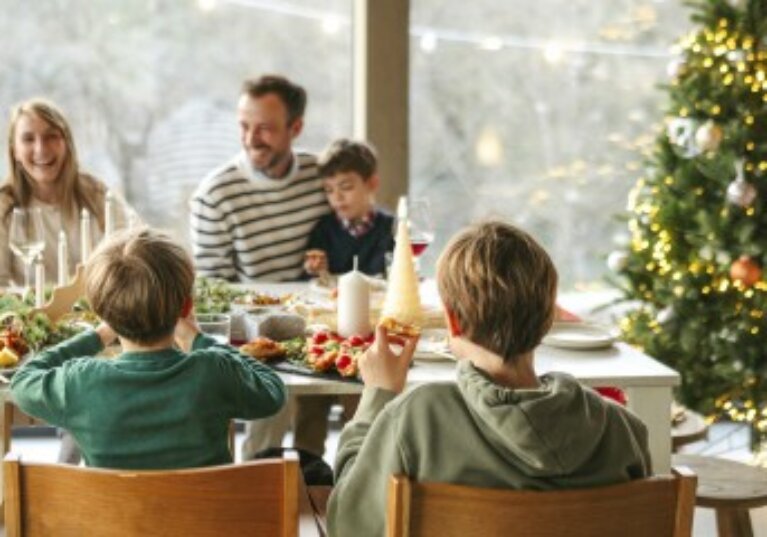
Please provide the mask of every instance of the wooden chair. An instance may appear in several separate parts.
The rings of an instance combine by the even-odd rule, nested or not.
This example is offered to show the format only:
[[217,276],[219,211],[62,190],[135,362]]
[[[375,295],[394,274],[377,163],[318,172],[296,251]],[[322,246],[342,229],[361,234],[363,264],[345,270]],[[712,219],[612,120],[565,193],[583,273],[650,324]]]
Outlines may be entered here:
[[715,509],[719,537],[753,537],[753,532],[749,509],[767,506],[767,473],[764,469],[717,457],[694,455],[677,455],[672,456],[673,464],[679,464],[691,468],[696,474],[699,480],[696,496],[696,506]]
[[674,468],[674,475],[658,476],[617,485],[593,488],[542,492],[478,488],[438,483],[419,483],[402,476],[392,476],[388,490],[387,537],[409,537],[428,536],[453,537],[469,535],[496,536],[512,535],[523,537],[591,537],[597,535],[629,537],[689,537],[692,531],[696,478],[687,468]]
[[63,465],[21,462],[16,454],[8,454],[4,460],[5,483],[5,520],[7,537],[29,537],[44,536],[71,537],[87,535],[106,537],[161,536],[210,537],[224,535],[265,535],[285,537],[295,537],[298,531],[299,469],[297,454],[290,452],[282,459],[267,459],[240,464],[194,469],[162,471],[125,471],[85,468]]

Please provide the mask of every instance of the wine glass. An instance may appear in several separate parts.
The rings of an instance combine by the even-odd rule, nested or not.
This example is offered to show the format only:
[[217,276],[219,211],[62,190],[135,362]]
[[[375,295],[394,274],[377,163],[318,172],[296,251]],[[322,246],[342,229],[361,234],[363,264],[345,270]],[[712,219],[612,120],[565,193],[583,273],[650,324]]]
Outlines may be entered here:
[[[435,236],[434,228],[429,200],[420,198],[407,199],[407,210],[408,228],[414,260],[416,272],[420,275],[420,257],[432,242]],[[394,233],[396,238],[397,219],[395,219],[394,226]]]
[[25,297],[31,289],[32,269],[34,259],[44,250],[45,245],[43,232],[42,213],[40,208],[17,208],[13,209],[11,217],[9,240],[9,244],[13,253],[20,258],[24,266],[25,289],[24,293]]
[[408,224],[413,255],[417,264],[420,257],[432,242],[435,236],[429,201],[425,199],[414,199],[408,202]]

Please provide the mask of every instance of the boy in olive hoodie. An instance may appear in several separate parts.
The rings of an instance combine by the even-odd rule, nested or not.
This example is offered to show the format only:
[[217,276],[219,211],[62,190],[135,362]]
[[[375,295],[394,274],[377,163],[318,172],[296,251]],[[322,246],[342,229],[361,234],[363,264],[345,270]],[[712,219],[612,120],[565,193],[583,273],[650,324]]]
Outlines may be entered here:
[[365,386],[357,413],[341,434],[335,468],[337,482],[329,503],[328,522],[331,536],[384,536],[387,486],[391,474],[405,474],[419,481],[443,482],[482,487],[543,490],[588,487],[622,482],[651,475],[646,426],[633,414],[580,384],[569,374],[551,373],[537,377],[534,367],[534,350],[554,321],[557,273],[547,253],[526,233],[502,222],[486,222],[460,233],[447,247],[438,261],[437,281],[446,314],[452,352],[458,358],[457,382],[421,385],[402,394],[416,341],[407,341],[398,355],[390,348],[387,333],[378,327],[374,344],[358,363]]

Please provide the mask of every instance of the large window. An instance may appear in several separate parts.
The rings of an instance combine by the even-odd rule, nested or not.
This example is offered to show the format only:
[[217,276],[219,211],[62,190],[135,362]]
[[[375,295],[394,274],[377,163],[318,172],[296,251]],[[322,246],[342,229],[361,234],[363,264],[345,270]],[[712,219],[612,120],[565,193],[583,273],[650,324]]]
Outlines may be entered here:
[[[442,245],[462,225],[488,215],[502,216],[533,232],[553,254],[566,288],[590,285],[604,274],[604,257],[625,234],[624,224],[613,217],[624,208],[627,193],[643,167],[641,152],[648,149],[662,121],[663,94],[656,87],[667,79],[666,68],[673,59],[669,46],[688,26],[686,9],[677,1],[509,0],[412,0],[410,18],[410,194],[432,199],[437,230],[436,244],[425,253],[424,266],[430,267]],[[352,134],[352,47],[350,21],[354,0],[6,0],[0,24],[4,46],[0,48],[0,105],[4,108],[23,98],[41,94],[57,101],[71,120],[85,169],[123,190],[149,223],[172,228],[186,239],[188,196],[203,176],[239,149],[234,107],[241,79],[266,72],[281,72],[307,86],[310,96],[306,128],[297,145],[314,151],[334,138]]]
[[671,59],[670,45],[688,26],[686,13],[680,2],[669,1],[519,0],[413,0],[411,11],[411,156],[411,195],[427,195],[433,200],[438,228],[436,246],[425,254],[425,265],[432,263],[443,242],[466,222],[489,215],[502,216],[532,232],[547,246],[559,268],[564,287],[584,286],[600,280],[604,270],[604,257],[625,233],[625,225],[613,217],[625,207],[626,195],[642,168],[641,150],[646,150],[662,120],[663,93],[656,86],[666,80],[666,68]]
[[[187,236],[187,199],[205,174],[235,154],[239,147],[235,107],[242,79],[271,71],[284,74],[305,86],[310,95],[305,129],[297,145],[316,152],[332,138],[348,134],[351,128],[351,34],[349,26],[352,0],[294,0],[289,3],[271,0],[4,0],[0,27],[3,43],[0,52],[0,106],[4,110],[17,101],[42,95],[58,103],[72,124],[83,168],[123,191],[148,223],[172,229],[184,240]],[[0,164],[6,170],[4,150]]]

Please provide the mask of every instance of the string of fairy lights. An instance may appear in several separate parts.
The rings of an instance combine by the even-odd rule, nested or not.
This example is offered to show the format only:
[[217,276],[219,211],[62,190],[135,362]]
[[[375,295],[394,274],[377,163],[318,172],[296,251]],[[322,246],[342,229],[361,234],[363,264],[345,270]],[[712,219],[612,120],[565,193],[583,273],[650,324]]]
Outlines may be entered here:
[[[553,66],[562,64],[575,55],[586,55],[660,59],[669,59],[672,53],[665,47],[650,46],[619,42],[633,39],[632,29],[648,30],[656,25],[658,16],[653,5],[640,3],[622,24],[607,24],[597,32],[606,41],[600,42],[580,40],[545,39],[509,34],[492,34],[485,32],[473,32],[451,28],[419,24],[412,24],[409,29],[409,34],[424,54],[433,54],[443,45],[453,44],[472,47],[479,51],[491,53],[507,50],[524,50],[538,53],[545,62]],[[211,12],[224,5],[234,5],[307,20],[317,23],[325,34],[333,35],[350,28],[352,21],[348,13],[333,12],[279,0],[197,0],[198,8],[204,12]],[[475,141],[474,150],[478,163],[485,167],[499,167],[504,161],[503,141],[497,129],[489,126],[482,131]],[[602,176],[611,174],[611,167],[598,166],[594,173]],[[562,171],[562,166],[549,170],[548,175],[552,178]],[[632,163],[629,169],[633,166],[638,167],[638,163]],[[638,149],[635,145],[629,149]]]
[[[417,39],[421,50],[426,53],[436,52],[440,43],[463,43],[487,51],[499,51],[503,49],[526,49],[539,51],[546,62],[554,64],[563,61],[567,54],[588,54],[646,58],[667,58],[671,55],[666,48],[629,44],[593,42],[569,42],[542,39],[506,34],[498,35],[425,25],[411,25],[409,32],[412,37]],[[274,0],[198,0],[198,6],[202,12],[210,12],[225,4],[231,4],[314,21],[318,22],[325,33],[332,35],[351,25],[351,17],[347,14],[335,13],[320,9]],[[646,14],[637,16],[640,20],[649,18]]]
[[[739,297],[734,304],[735,313],[751,320],[747,333],[758,337],[764,323],[764,312],[760,305],[767,297],[767,283],[762,277],[762,269],[747,256],[742,256],[734,261],[727,255],[705,246],[696,260],[681,263],[674,261],[672,232],[657,221],[661,208],[658,202],[661,187],[641,177],[629,195],[628,209],[634,214],[628,223],[631,236],[630,248],[633,252],[649,254],[644,270],[671,281],[671,291],[679,299],[688,291],[681,282],[688,273],[701,283],[700,296],[737,291]],[[767,161],[757,153],[756,120],[753,110],[744,112],[740,118],[722,103],[712,102],[709,96],[702,97],[690,106],[678,105],[677,117],[667,120],[669,140],[681,157],[691,158],[703,153],[713,157],[720,148],[725,128],[741,129],[745,134],[742,147],[730,148],[742,155],[736,179],[727,187],[727,203],[718,214],[724,221],[736,210],[749,219],[757,216],[756,206],[757,192],[750,182],[767,171]],[[762,49],[756,39],[733,28],[727,19],[720,19],[714,28],[693,31],[681,38],[674,50],[677,57],[669,66],[672,88],[681,86],[687,73],[707,73],[723,87],[737,89],[755,106],[767,102],[767,50]],[[753,374],[745,374],[740,385],[715,400],[715,406],[733,421],[750,423],[760,432],[767,433],[767,404],[742,395],[759,382]],[[662,310],[647,322],[648,328],[656,335],[661,334],[668,311]],[[639,284],[638,290],[649,305],[656,298],[646,284]],[[624,333],[630,333],[638,315],[625,317],[620,324]],[[668,174],[657,182],[669,187],[674,185],[675,177]],[[703,186],[691,190],[696,198],[704,195]],[[710,118],[703,124],[690,123],[696,117]],[[718,267],[732,261],[730,271],[723,271]],[[712,241],[716,238],[711,232],[707,238]],[[728,121],[741,123],[727,126]],[[644,312],[653,315],[649,308]]]

